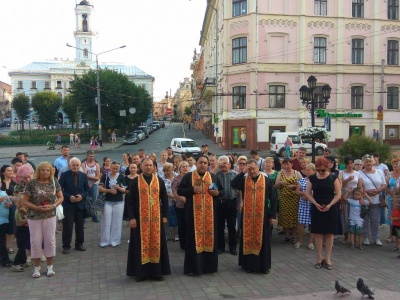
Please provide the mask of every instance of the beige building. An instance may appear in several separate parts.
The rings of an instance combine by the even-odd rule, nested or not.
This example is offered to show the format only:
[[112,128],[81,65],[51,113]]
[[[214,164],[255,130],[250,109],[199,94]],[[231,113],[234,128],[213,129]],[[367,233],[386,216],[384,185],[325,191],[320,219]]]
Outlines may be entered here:
[[[270,136],[274,132],[295,131],[311,124],[310,112],[301,103],[299,92],[300,87],[307,84],[307,79],[312,74],[318,79],[314,95],[318,111],[315,116],[317,126],[323,126],[329,116],[330,126],[330,146],[337,146],[356,131],[372,136],[373,129],[379,130],[386,142],[397,145],[400,141],[399,102],[399,45],[400,39],[399,0],[354,0],[350,1],[336,0],[304,0],[300,1],[284,0],[209,0],[200,37],[201,52],[199,56],[203,58],[203,82],[201,86],[200,101],[204,101],[211,108],[212,116],[202,116],[204,123],[210,123],[215,129],[208,134],[224,149],[268,149]],[[333,89],[328,104],[322,103],[322,86],[327,84]],[[198,73],[194,77],[201,79]],[[383,115],[383,121],[378,120]]]

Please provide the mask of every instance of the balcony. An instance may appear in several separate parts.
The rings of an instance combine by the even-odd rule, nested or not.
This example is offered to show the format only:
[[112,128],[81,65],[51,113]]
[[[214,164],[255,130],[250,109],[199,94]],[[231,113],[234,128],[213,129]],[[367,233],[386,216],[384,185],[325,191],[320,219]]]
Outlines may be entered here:
[[214,77],[207,77],[205,79],[203,87],[202,86],[201,97],[202,99],[206,99],[207,101],[211,100],[211,98],[216,92],[216,78]]

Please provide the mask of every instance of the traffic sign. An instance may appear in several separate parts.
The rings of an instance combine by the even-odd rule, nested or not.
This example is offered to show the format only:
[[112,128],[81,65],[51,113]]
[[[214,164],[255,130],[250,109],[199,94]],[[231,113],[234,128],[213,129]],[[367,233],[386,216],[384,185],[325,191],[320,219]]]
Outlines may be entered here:
[[167,108],[166,111],[168,115],[171,115],[172,113],[172,109],[171,108]]
[[378,112],[377,116],[377,120],[383,120],[383,112]]
[[377,108],[378,112],[381,112],[379,113],[383,112],[383,106],[381,105],[380,104]]

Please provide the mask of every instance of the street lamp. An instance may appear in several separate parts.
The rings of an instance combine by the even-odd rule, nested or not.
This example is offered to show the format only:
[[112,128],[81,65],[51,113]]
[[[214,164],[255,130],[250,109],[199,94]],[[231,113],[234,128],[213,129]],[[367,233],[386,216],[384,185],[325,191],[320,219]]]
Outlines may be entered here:
[[[307,81],[309,86],[303,85],[300,89],[300,99],[302,100],[302,104],[310,111],[311,119],[311,126],[315,128],[315,105],[321,103],[325,105],[329,103],[330,96],[331,92],[331,87],[327,84],[322,87],[322,96],[323,100],[315,99],[314,91],[317,86],[317,78],[311,74]],[[315,137],[312,137],[312,162],[315,163]]]
[[[119,47],[108,50],[97,54],[86,50],[89,53],[96,56],[96,70],[97,90],[97,95],[98,115],[98,133],[99,143],[101,147],[102,145],[102,131],[101,110],[101,104],[100,91],[99,70],[98,56],[102,54],[126,47],[126,45],[124,45]],[[71,45],[67,43],[66,46],[69,47],[84,51],[85,50]]]

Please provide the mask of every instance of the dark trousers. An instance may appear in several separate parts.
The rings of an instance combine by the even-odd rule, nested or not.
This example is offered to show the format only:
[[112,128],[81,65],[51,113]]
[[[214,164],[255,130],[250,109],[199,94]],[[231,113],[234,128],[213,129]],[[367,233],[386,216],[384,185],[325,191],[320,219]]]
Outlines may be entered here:
[[237,206],[236,199],[231,200],[218,200],[217,216],[218,244],[218,249],[224,252],[225,248],[225,237],[224,239],[225,222],[226,220],[228,230],[229,246],[230,251],[236,250],[237,243],[236,234],[236,229],[235,224],[236,226]]
[[6,232],[8,227],[8,223],[5,223],[0,225],[0,264],[3,265],[4,265],[10,262],[8,251],[6,245]]
[[25,226],[16,226],[15,235],[16,237],[18,250],[14,259],[14,265],[18,265],[25,264],[27,259],[26,251],[27,245],[30,239],[30,236],[29,227]]
[[79,210],[75,204],[68,207],[64,207],[64,219],[62,220],[63,224],[62,239],[63,248],[71,248],[72,235],[74,223],[75,223],[75,246],[79,246],[83,245],[84,241],[84,210]]
[[185,213],[185,209],[183,208],[179,208],[175,207],[176,217],[177,215],[178,227],[178,234],[180,246],[180,247],[183,251],[185,249],[186,235]]

